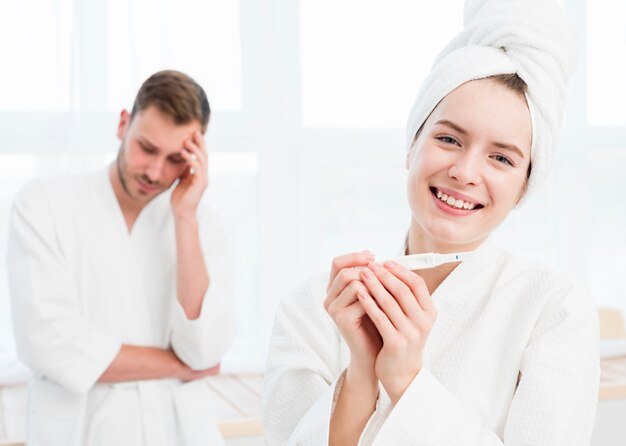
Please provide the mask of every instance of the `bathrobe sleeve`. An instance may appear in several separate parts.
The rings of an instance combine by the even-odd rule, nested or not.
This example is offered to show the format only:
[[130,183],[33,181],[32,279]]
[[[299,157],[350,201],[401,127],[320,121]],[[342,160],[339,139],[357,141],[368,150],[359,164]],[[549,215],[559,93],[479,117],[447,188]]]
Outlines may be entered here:
[[188,319],[176,296],[176,287],[174,286],[171,333],[170,341],[173,349],[179,358],[192,369],[199,370],[206,369],[216,365],[224,353],[232,344],[235,334],[235,306],[233,289],[231,252],[225,230],[217,214],[207,207],[203,207],[199,219],[199,230],[203,254],[209,277],[209,287],[203,299],[200,316],[193,320]]
[[362,438],[361,444],[433,446],[468,445],[479,446],[514,445],[589,446],[597,404],[599,380],[598,325],[596,313],[585,294],[574,287],[557,293],[545,306],[535,327],[520,364],[520,380],[510,407],[504,429],[504,439],[500,438],[493,432],[482,426],[478,416],[466,407],[434,376],[425,368],[420,371],[395,407],[388,406],[389,413],[375,413]]
[[264,380],[262,418],[265,437],[268,445],[327,445],[330,418],[343,378],[340,367],[341,361],[339,334],[324,310],[322,301],[325,294],[327,274],[312,279],[300,286],[282,301],[277,310],[270,346],[267,368]]
[[8,249],[8,273],[17,350],[19,358],[36,373],[76,393],[84,394],[91,388],[116,356],[121,346],[112,336],[86,319],[82,313],[80,300],[72,279],[71,269],[58,242],[56,224],[44,186],[38,181],[33,181],[24,187],[17,197],[12,208]]

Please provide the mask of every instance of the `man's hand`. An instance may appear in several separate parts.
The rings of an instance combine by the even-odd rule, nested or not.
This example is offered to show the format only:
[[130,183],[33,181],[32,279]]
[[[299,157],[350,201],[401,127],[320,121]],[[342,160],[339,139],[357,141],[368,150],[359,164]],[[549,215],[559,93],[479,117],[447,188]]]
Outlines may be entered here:
[[124,344],[110,365],[97,382],[110,383],[128,381],[146,380],[170,378],[175,378],[185,381],[191,381],[218,374],[220,368],[219,364],[211,368],[203,370],[193,370],[179,359],[172,350],[155,347],[145,347]]
[[198,131],[193,134],[191,139],[185,141],[183,150],[181,155],[187,163],[188,167],[180,178],[179,182],[172,193],[171,198],[171,202],[175,218],[195,218],[197,208],[202,196],[208,185],[208,153],[205,147],[203,135]]
[[218,363],[217,365],[205,370],[191,370],[186,364],[179,378],[185,382],[198,380],[206,377],[215,375],[219,374],[220,370],[220,364]]

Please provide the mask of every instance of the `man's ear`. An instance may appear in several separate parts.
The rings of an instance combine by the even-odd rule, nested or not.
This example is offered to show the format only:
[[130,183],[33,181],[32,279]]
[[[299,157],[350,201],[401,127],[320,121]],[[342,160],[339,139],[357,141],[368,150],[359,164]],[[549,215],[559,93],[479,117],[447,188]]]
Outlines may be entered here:
[[123,109],[120,114],[120,117],[118,125],[117,134],[118,139],[123,140],[127,131],[131,121],[131,117],[127,110]]

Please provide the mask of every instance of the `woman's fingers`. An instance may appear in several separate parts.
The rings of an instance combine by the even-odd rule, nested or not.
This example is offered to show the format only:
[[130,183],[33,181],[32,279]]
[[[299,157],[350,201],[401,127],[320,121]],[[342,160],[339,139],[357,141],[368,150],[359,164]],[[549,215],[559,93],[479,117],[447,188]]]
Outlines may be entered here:
[[396,329],[385,312],[381,310],[372,296],[366,291],[359,291],[358,295],[358,299],[365,312],[375,326],[382,338],[383,342],[391,340],[397,333]]
[[336,294],[329,294],[324,303],[325,308],[329,314],[333,315],[338,311],[348,306],[357,301],[357,294],[359,290],[365,290],[365,285],[356,278],[351,281],[341,290]]
[[411,321],[415,322],[419,320],[423,315],[424,310],[420,306],[411,288],[405,283],[386,268],[384,268],[377,264],[373,264],[369,267],[375,271],[376,276],[384,287],[395,299],[404,313]]
[[377,276],[383,269],[378,263],[373,263],[368,267],[364,268],[361,272],[361,279],[375,300],[379,307],[393,324],[398,331],[403,331],[409,328],[410,322],[397,301],[395,296],[391,295],[381,282]]
[[360,281],[360,277],[359,274],[363,267],[349,267],[343,269],[339,271],[327,292],[327,296],[325,306],[326,307],[344,291],[344,289],[354,281]]
[[358,266],[365,266],[375,259],[375,255],[368,251],[363,251],[361,252],[357,252],[335,257],[332,262],[331,270],[327,287],[327,291],[329,291],[337,275],[341,270]]
[[386,261],[384,264],[385,269],[395,276],[409,288],[417,300],[420,307],[429,314],[436,314],[436,310],[430,294],[426,285],[422,277],[403,266],[393,261]]

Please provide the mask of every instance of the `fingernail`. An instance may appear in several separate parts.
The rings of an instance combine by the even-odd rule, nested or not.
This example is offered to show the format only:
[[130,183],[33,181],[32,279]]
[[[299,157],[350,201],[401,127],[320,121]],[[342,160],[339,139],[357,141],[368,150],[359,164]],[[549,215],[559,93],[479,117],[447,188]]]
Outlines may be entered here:
[[381,267],[379,263],[373,263],[368,267],[372,270],[376,272],[376,271],[380,270]]
[[397,263],[389,260],[384,262],[384,266],[388,269],[392,269],[396,267],[394,266],[397,266]]
[[363,276],[367,279],[369,279],[373,278],[373,275],[370,269],[366,268],[365,267],[362,271]]

